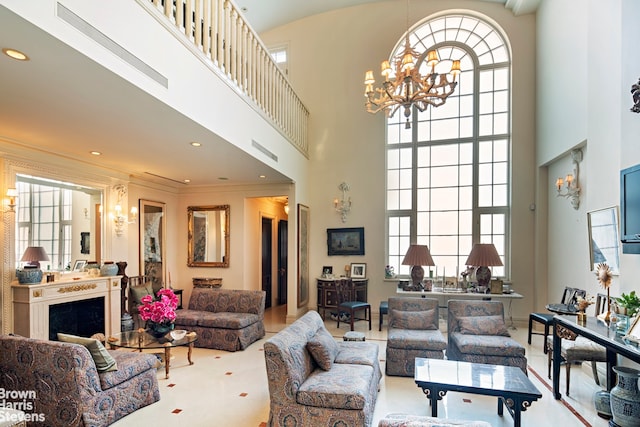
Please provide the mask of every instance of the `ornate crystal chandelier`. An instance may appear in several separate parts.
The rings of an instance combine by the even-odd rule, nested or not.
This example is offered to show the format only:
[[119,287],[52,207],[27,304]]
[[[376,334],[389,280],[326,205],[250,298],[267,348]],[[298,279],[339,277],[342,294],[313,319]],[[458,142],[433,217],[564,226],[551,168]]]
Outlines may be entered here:
[[457,85],[456,78],[460,71],[460,60],[454,60],[448,73],[440,74],[435,71],[436,66],[441,62],[435,49],[427,52],[426,63],[429,71],[425,76],[421,75],[419,66],[422,55],[410,47],[409,34],[407,30],[404,51],[392,58],[391,62],[386,60],[381,63],[381,74],[384,78],[381,88],[374,88],[375,81],[372,70],[367,71],[365,77],[365,95],[367,99],[366,106],[368,112],[373,113],[384,110],[388,118],[393,116],[402,106],[406,120],[405,128],[410,128],[411,107],[415,105],[418,110],[422,112],[430,105],[437,107],[444,104],[448,96],[453,93]]

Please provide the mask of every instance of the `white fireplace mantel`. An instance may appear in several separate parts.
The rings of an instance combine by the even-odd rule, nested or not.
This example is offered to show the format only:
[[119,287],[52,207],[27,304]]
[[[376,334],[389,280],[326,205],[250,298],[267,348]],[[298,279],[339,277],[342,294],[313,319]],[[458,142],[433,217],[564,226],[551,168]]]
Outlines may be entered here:
[[107,277],[94,277],[78,278],[50,283],[28,284],[12,283],[13,303],[13,333],[26,337],[49,340],[49,307],[52,305],[100,297],[104,297],[105,327],[105,337],[120,331],[121,287],[121,276],[109,276]]

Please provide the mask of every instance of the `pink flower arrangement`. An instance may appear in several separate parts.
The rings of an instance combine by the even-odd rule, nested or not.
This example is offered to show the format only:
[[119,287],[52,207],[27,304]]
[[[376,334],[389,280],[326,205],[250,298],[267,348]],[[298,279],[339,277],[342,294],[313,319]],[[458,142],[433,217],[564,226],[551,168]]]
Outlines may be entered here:
[[151,295],[144,296],[141,300],[142,304],[138,307],[140,318],[145,321],[149,321],[157,323],[172,323],[176,317],[175,311],[178,305],[178,298],[171,289],[162,289],[157,292],[157,298],[155,298]]

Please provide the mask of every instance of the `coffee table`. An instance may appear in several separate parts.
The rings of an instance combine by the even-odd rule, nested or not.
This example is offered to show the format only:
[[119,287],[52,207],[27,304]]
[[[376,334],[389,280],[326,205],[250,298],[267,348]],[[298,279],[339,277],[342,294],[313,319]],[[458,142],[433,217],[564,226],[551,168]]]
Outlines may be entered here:
[[497,415],[503,416],[503,405],[506,405],[508,411],[513,418],[515,427],[521,427],[521,412],[525,410],[535,401],[543,396],[540,392],[519,367],[464,362],[436,359],[416,358],[414,379],[418,387],[422,389],[426,397],[430,400],[432,416],[437,418],[437,404],[448,391],[453,391],[498,397]]
[[120,348],[138,349],[139,351],[153,349],[164,349],[165,357],[165,378],[169,378],[171,348],[181,346],[188,346],[188,359],[189,365],[193,365],[191,358],[192,351],[198,335],[194,332],[189,332],[182,338],[178,340],[171,340],[169,334],[162,338],[156,338],[148,333],[143,329],[137,329],[139,330],[122,332],[114,334],[106,340],[111,349]]

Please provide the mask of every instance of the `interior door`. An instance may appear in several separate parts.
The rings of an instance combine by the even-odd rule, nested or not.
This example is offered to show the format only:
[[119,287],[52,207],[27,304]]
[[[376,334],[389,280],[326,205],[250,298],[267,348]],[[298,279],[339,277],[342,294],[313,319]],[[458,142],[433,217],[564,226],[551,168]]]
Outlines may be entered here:
[[287,275],[288,253],[288,221],[284,220],[280,220],[278,224],[278,280],[278,296],[277,298],[279,306],[287,303],[287,294],[288,290]]
[[270,308],[272,299],[272,224],[273,220],[268,218],[262,218],[262,231],[261,236],[262,257],[261,261],[262,283],[262,288],[266,293],[266,299],[265,308]]

